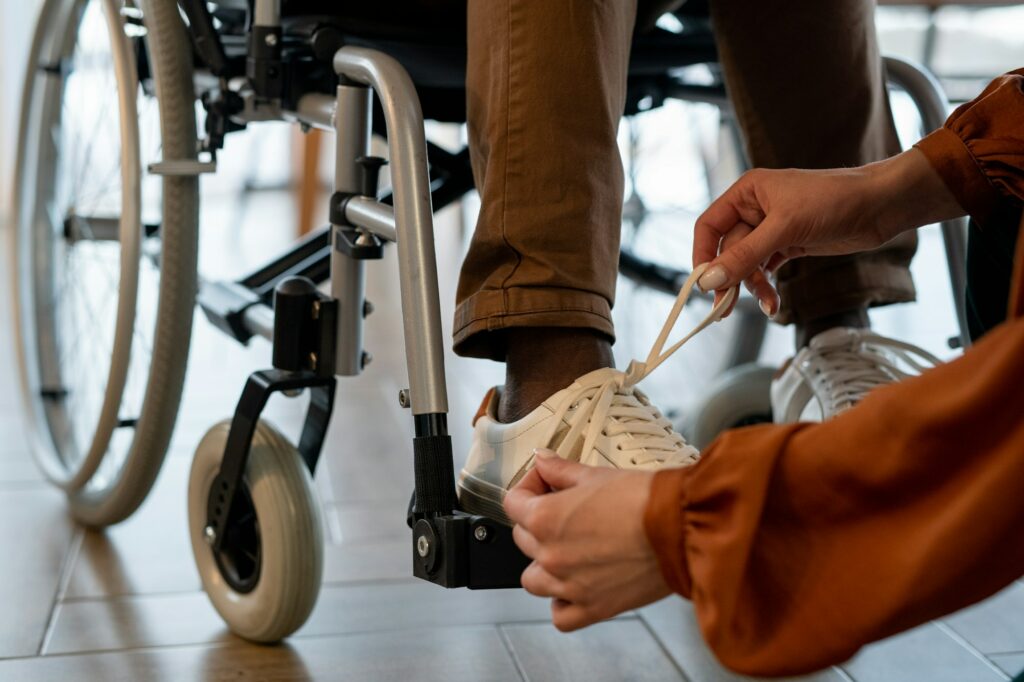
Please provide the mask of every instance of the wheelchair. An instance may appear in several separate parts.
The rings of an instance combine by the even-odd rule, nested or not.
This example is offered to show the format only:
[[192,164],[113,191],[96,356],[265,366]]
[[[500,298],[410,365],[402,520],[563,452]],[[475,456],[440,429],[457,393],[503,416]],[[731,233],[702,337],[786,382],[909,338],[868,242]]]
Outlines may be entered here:
[[[373,311],[364,294],[365,268],[388,248],[397,248],[408,385],[397,398],[413,415],[415,488],[408,512],[414,575],[447,588],[516,588],[526,561],[501,523],[460,511],[454,488],[432,215],[473,188],[467,150],[455,154],[425,140],[424,119],[464,122],[465,18],[410,13],[402,23],[382,24],[360,8],[340,16],[329,2],[290,0],[46,0],[33,40],[20,120],[12,249],[19,370],[34,454],[48,479],[65,491],[72,515],[83,524],[99,528],[125,519],[144,501],[161,467],[177,417],[196,303],[214,326],[242,344],[257,335],[272,341],[272,367],[250,374],[231,420],[211,427],[197,448],[189,484],[189,532],[204,589],[232,631],[253,641],[274,643],[304,624],[319,593],[323,556],[321,518],[311,482],[333,407],[336,378],[361,374],[370,359],[361,342],[364,319]],[[327,225],[260,269],[232,282],[200,281],[197,272],[199,175],[214,172],[225,136],[254,122],[283,120],[335,133],[334,181]],[[630,66],[627,115],[674,98],[729,106],[721,81],[688,83],[678,68],[717,61],[706,15],[684,4],[674,30],[657,29],[636,37]],[[750,300],[739,306],[743,326],[725,374],[691,428],[699,445],[730,426],[768,419],[766,370],[755,365],[766,321]],[[942,124],[948,106],[933,79],[911,63],[888,59],[888,77],[912,96],[928,130]],[[259,418],[271,394],[309,392],[309,407],[297,445]],[[674,294],[688,273],[653,264],[624,251],[619,268],[630,278]],[[964,225],[943,225],[964,345]],[[388,160],[371,155],[371,135],[387,138]],[[381,192],[378,175],[387,162],[392,189]],[[197,104],[205,127],[197,133]]]

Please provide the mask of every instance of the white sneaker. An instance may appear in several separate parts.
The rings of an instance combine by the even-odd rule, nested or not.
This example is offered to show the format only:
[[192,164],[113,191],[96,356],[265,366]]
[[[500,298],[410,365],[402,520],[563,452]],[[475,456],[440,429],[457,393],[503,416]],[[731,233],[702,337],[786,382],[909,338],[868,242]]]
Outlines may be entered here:
[[610,368],[593,371],[579,378],[570,386],[555,393],[527,416],[509,425],[498,422],[496,413],[501,391],[491,389],[474,421],[474,434],[467,462],[459,476],[457,487],[463,511],[483,515],[511,525],[501,506],[505,494],[533,468],[535,448],[551,448],[561,457],[589,465],[645,470],[692,465],[698,460],[699,452],[674,431],[672,425],[635,386],[687,341],[711,323],[717,321],[738,293],[733,289],[694,330],[663,353],[662,349],[673,326],[703,268],[697,268],[684,285],[671,312],[646,362],[633,361],[625,372]]
[[857,404],[873,389],[920,373],[941,363],[939,359],[922,349],[911,344],[881,336],[865,329],[849,328],[833,328],[818,334],[783,367],[771,385],[771,401],[775,423],[827,420]]

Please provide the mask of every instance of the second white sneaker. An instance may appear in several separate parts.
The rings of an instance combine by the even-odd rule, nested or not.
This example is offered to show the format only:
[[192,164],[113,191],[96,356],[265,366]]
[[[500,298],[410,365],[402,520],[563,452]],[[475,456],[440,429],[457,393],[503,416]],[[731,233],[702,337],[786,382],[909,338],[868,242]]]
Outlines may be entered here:
[[865,329],[836,327],[818,334],[783,367],[771,385],[771,402],[775,423],[826,420],[857,404],[873,389],[912,376],[941,363],[939,359],[917,346],[879,335]]

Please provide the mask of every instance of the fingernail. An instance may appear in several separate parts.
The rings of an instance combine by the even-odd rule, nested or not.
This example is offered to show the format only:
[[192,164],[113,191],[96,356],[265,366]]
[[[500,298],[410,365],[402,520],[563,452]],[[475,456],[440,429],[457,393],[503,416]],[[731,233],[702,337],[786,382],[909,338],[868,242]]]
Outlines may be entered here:
[[556,457],[556,453],[548,449],[544,448],[539,448],[532,451],[535,457],[547,459],[551,458]]
[[759,306],[763,313],[770,319],[774,319],[774,313],[772,312],[770,304],[765,300],[761,299],[759,302]]
[[698,286],[705,292],[719,289],[727,280],[727,275],[724,269],[721,265],[715,265],[707,270],[698,280]]

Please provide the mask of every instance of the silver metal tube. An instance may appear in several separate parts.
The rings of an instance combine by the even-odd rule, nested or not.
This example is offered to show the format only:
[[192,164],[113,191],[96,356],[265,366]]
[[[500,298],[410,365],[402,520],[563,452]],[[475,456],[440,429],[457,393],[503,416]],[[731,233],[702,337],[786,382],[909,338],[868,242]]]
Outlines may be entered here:
[[[884,61],[887,78],[905,91],[913,101],[921,116],[925,131],[930,132],[942,126],[948,114],[949,104],[941,86],[931,73],[924,68],[901,58],[885,57]],[[958,324],[961,347],[965,349],[971,344],[967,318],[965,293],[967,284],[966,262],[967,244],[967,220],[962,218],[942,222],[940,226],[945,248],[950,280]]]
[[281,0],[255,0],[253,16],[253,24],[256,26],[279,26],[281,22]]
[[[339,225],[332,226],[332,248],[330,261],[331,294],[339,303],[336,347],[335,352],[336,374],[344,376],[358,375],[363,367],[363,318],[365,261],[350,258],[337,248],[337,241],[343,237],[339,233]],[[335,120],[336,148],[334,190],[341,193],[358,194],[361,188],[361,169],[357,160],[370,154],[371,118],[371,91],[363,86],[341,85],[337,87]]]
[[243,322],[250,332],[254,334],[262,337],[269,341],[273,341],[274,323],[274,312],[272,308],[262,304],[257,304],[246,308],[243,314]]
[[351,224],[366,229],[382,239],[393,242],[397,241],[394,211],[392,207],[367,197],[356,196],[350,199],[345,206],[345,216]]
[[[388,133],[396,224],[405,343],[413,414],[444,413],[448,412],[443,353],[443,343],[433,233],[431,200],[422,112],[414,85],[406,72],[396,60],[379,52],[364,48],[345,46],[336,53],[333,61],[336,72],[351,80],[372,86],[380,98]],[[339,105],[338,118],[343,116]]]
[[315,93],[301,96],[297,104],[296,111],[282,111],[282,117],[286,120],[305,124],[325,130],[331,131],[335,130],[334,116],[337,104],[336,98],[325,94]]

